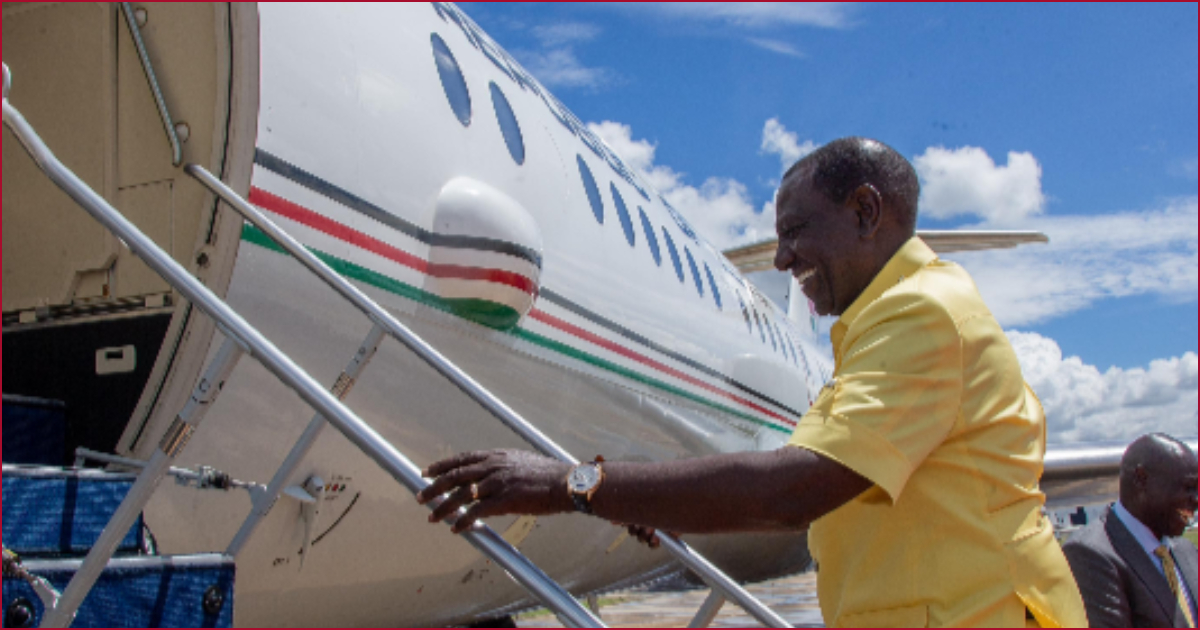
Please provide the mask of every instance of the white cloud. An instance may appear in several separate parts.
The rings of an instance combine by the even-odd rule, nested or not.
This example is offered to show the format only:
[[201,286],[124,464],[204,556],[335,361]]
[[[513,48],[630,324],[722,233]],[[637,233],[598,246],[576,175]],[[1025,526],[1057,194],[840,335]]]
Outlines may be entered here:
[[1197,293],[1197,199],[1193,197],[1166,202],[1163,208],[1147,211],[1085,216],[1036,217],[1017,224],[984,223],[976,228],[1017,227],[1042,231],[1050,237],[1049,245],[1028,245],[1012,250],[950,254],[944,257],[960,263],[970,272],[991,310],[1005,327],[1041,322],[1086,308],[1103,299],[1150,295],[1172,301],[1195,301]]
[[709,177],[698,188],[684,182],[685,174],[674,171],[668,166],[655,164],[655,145],[646,140],[634,140],[629,125],[608,121],[600,123],[589,123],[587,127],[605,141],[630,167],[655,188],[692,223],[696,230],[720,250],[735,246],[774,237],[774,214],[757,213],[746,186],[731,178]]
[[547,24],[535,26],[531,30],[534,35],[545,47],[552,48],[578,42],[590,41],[598,36],[601,32],[599,27],[591,24],[576,22],[563,22],[561,23]]
[[1196,157],[1181,160],[1171,166],[1170,172],[1174,175],[1189,179],[1196,180],[1198,173],[1198,161]]
[[1194,437],[1197,433],[1197,355],[1191,352],[1175,357],[1151,361],[1148,367],[1127,369],[1113,367],[1102,373],[1094,366],[1085,364],[1077,357],[1064,357],[1057,343],[1036,333],[1009,331],[1008,336],[1016,352],[1026,379],[1042,401],[1047,415],[1050,442],[1086,442],[1110,440],[1129,441],[1148,432],[1164,432],[1180,437]]
[[1031,153],[1009,152],[1007,166],[998,166],[984,150],[976,147],[964,147],[952,150],[941,147],[930,147],[925,153],[914,158],[913,164],[922,181],[920,208],[924,216],[943,219],[961,215],[975,215],[993,221],[1017,220],[1041,213],[1045,200],[1041,187],[1041,167]]
[[582,64],[571,47],[565,46],[541,51],[515,51],[514,54],[524,67],[529,72],[544,85],[551,87],[566,88],[580,88],[599,89],[617,81],[619,75],[610,69],[598,67],[588,67]]
[[782,173],[792,166],[795,162],[817,149],[817,145],[810,139],[800,143],[796,134],[787,130],[785,126],[776,118],[772,118],[766,121],[763,129],[760,149],[762,153],[777,155],[780,160]]
[[804,58],[806,55],[792,45],[788,43],[776,40],[763,38],[748,38],[748,42],[763,49],[788,56],[799,58]]
[[513,54],[531,74],[546,86],[561,88],[582,88],[597,90],[617,82],[620,78],[617,72],[608,68],[587,66],[577,56],[574,45],[590,41],[600,35],[601,29],[595,25],[579,22],[558,22],[518,28],[528,30],[541,46],[536,50],[514,50]]
[[713,3],[701,2],[682,2],[678,3],[635,3],[636,8],[655,12],[667,16],[719,22],[726,25],[751,28],[775,27],[780,25],[797,26],[812,26],[826,28],[843,28],[849,26],[852,5],[840,3],[800,3],[732,2]]

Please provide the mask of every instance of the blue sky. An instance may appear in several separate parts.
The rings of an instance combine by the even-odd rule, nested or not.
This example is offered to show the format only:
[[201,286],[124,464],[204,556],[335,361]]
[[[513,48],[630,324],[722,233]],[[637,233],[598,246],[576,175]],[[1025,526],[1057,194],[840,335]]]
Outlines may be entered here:
[[1153,428],[1195,435],[1197,396],[1197,4],[980,5],[687,3],[529,4],[466,3],[459,6],[673,201],[715,243],[723,247],[771,237],[774,189],[785,165],[824,142],[849,134],[877,137],[913,160],[923,181],[921,228],[1027,228],[1047,231],[1052,245],[950,257],[967,267],[1012,340],[1062,439],[1097,439]]

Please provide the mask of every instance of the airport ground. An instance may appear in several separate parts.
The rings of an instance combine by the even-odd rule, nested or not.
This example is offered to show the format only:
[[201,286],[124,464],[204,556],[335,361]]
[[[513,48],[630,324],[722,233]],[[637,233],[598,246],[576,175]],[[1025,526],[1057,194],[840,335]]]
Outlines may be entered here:
[[[642,587],[610,594],[600,599],[600,614],[603,622],[611,627],[687,627],[707,596],[708,589],[686,588],[678,581],[667,587]],[[798,575],[748,586],[747,590],[796,627],[824,627],[818,606],[816,592],[816,573],[806,572]],[[711,627],[757,627],[758,623],[735,605],[725,604]],[[521,615],[516,619],[518,627],[531,628],[557,628],[562,626],[554,615],[543,609]]]
[[[635,588],[606,595],[599,600],[602,620],[611,627],[687,627],[708,594],[708,589],[690,588],[678,580],[664,586]],[[815,572],[805,573],[749,586],[749,591],[797,627],[823,627],[817,600]],[[711,627],[749,627],[759,625],[736,606],[727,604],[722,609]],[[518,616],[516,621],[519,628],[555,628],[562,627],[557,618],[545,609],[538,609]],[[1197,543],[1197,531],[1193,529],[1184,534],[1192,543]]]

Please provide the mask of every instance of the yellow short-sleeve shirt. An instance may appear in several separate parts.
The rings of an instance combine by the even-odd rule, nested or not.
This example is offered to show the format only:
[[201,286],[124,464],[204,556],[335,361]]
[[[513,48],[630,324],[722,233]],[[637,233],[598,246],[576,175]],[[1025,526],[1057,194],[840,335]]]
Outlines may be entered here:
[[1043,627],[1086,627],[1084,607],[1072,575],[1047,519],[1040,513],[1045,499],[1038,486],[1045,450],[1044,410],[1023,379],[1014,351],[967,274],[959,266],[941,261],[918,237],[906,242],[831,330],[836,365],[834,376],[799,424],[789,443],[836,460],[872,481],[873,488],[813,524],[809,542],[818,566],[818,591],[825,623],[836,627],[1025,626],[1027,609]]

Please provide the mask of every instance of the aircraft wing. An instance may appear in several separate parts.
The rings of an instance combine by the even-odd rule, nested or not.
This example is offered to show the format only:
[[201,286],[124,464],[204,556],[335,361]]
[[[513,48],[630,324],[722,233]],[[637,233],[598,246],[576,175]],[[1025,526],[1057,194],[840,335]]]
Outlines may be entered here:
[[[916,233],[938,254],[955,252],[1013,248],[1019,245],[1029,243],[1046,243],[1050,240],[1044,233],[1032,231],[973,230],[920,230]],[[725,251],[725,255],[742,273],[748,273],[773,269],[773,263],[778,245],[777,239],[772,239]]]
[[1043,233],[1034,231],[956,230],[921,230],[916,233],[938,254],[955,252],[1013,248],[1019,245],[1029,243],[1049,243],[1049,238]]
[[[1128,443],[1095,443],[1091,444],[1067,445],[1048,448],[1045,458],[1045,468],[1040,486],[1047,496],[1047,508],[1072,507],[1111,502],[1118,498],[1118,486],[1120,462]],[[1193,451],[1197,451],[1197,439],[1183,440]]]

